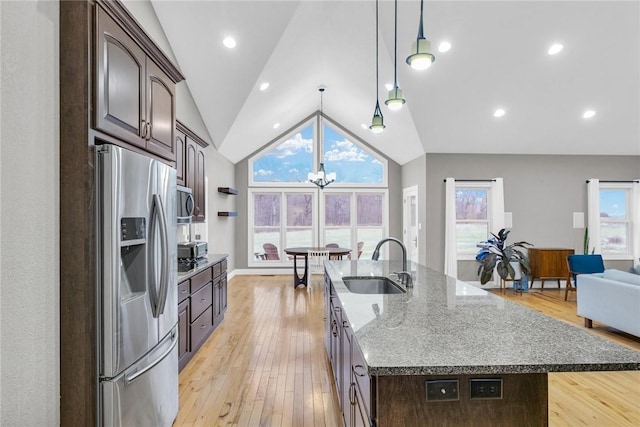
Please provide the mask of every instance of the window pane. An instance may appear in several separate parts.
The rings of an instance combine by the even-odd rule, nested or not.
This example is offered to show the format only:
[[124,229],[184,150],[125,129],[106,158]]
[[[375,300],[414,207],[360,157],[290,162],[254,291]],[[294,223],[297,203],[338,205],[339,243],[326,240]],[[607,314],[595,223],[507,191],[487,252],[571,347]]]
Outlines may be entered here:
[[603,254],[627,254],[631,252],[628,246],[628,223],[605,222],[601,222],[601,249]]
[[[374,250],[377,243],[385,237],[383,228],[362,228],[357,230],[357,239],[358,243],[362,242],[363,244],[361,250],[362,252],[359,259],[371,259]],[[353,248],[352,255],[352,259],[357,259],[357,248]]]
[[357,226],[382,226],[383,198],[381,194],[360,194],[356,196],[357,206]]
[[285,247],[296,247],[313,246],[313,234],[311,228],[306,229],[292,228],[294,229],[288,228],[286,231],[286,240]]
[[280,226],[280,194],[254,194],[254,226]]
[[457,250],[458,254],[476,254],[478,250],[477,244],[482,241],[487,239],[488,233],[488,226],[486,222],[471,222],[473,223],[458,222],[456,225],[456,230]]
[[299,132],[293,135],[264,154],[253,162],[253,178],[254,182],[306,182],[308,173],[312,172],[313,160],[313,132],[314,126],[311,124]]
[[339,247],[346,248],[351,248],[351,228],[332,228],[328,229],[325,229],[324,238],[325,244],[334,243],[338,244]]
[[287,226],[299,226],[310,227],[312,226],[313,206],[312,194],[286,194],[287,210]]
[[609,189],[605,190],[600,190],[600,218],[616,219],[618,220],[627,218],[627,190],[621,189]]
[[254,229],[253,238],[253,252],[256,260],[264,260],[265,256],[264,255],[265,251],[264,244],[271,244],[275,245],[279,251],[283,248],[279,248],[280,241],[280,228],[261,228],[259,229]]
[[328,194],[325,197],[325,226],[351,226],[350,217],[350,202],[351,194],[344,195]]
[[350,140],[344,135],[336,131],[326,124],[323,125],[324,147],[324,156],[325,170],[328,172],[335,172],[337,176],[336,181],[342,183],[374,183],[379,184],[383,182],[383,165],[378,159]]
[[487,220],[487,197],[488,191],[483,189],[456,189],[456,219],[470,219]]

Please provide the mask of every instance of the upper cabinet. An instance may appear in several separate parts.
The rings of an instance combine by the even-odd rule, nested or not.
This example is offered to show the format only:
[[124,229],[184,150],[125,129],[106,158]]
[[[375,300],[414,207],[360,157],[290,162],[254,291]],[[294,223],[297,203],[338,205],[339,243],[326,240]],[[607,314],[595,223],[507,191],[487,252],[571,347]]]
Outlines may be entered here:
[[186,135],[179,129],[177,129],[176,134],[176,139],[175,143],[176,147],[176,156],[177,184],[185,187],[185,159],[186,139]]
[[[118,2],[103,2],[102,5],[109,8],[113,15],[123,20],[119,23],[101,7],[97,7],[96,30],[96,74],[95,127],[105,133],[170,161],[176,161],[175,130],[175,83],[182,79],[181,75],[135,23],[127,12],[123,11]],[[164,69],[157,65],[152,55],[156,58],[161,58]]]
[[[180,145],[179,138],[184,135],[184,161],[183,178],[184,186],[191,188],[194,201],[194,208],[192,222],[204,222],[206,217],[205,194],[206,161],[205,154],[205,149],[209,144],[204,140],[179,121],[177,121],[177,128],[178,136],[176,139],[176,145]],[[180,167],[178,164],[178,175],[180,175]],[[178,153],[178,157],[182,153]]]

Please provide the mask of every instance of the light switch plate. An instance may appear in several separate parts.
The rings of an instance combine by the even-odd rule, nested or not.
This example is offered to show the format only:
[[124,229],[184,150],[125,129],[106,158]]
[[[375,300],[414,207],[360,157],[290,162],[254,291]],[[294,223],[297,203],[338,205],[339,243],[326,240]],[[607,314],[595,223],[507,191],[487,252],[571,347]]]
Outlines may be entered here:
[[445,379],[441,380],[426,380],[426,397],[427,401],[455,401],[459,400],[458,383],[458,379]]

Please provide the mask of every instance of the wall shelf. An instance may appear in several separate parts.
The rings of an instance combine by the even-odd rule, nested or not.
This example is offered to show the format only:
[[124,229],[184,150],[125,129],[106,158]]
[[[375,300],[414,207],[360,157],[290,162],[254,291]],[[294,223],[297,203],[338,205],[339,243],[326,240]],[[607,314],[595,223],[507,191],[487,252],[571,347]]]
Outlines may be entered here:
[[239,192],[235,189],[230,187],[218,187],[218,192],[221,193],[232,195],[237,195],[238,193]]
[[235,217],[239,214],[237,212],[223,211],[218,211],[218,216],[221,217]]

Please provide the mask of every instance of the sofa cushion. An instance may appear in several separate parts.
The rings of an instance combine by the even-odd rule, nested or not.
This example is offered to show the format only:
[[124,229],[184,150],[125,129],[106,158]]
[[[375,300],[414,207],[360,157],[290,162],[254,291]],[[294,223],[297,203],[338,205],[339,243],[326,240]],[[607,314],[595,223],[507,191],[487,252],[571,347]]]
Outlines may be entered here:
[[603,278],[610,280],[622,282],[640,286],[640,275],[633,274],[628,272],[612,269],[607,269],[603,274]]

